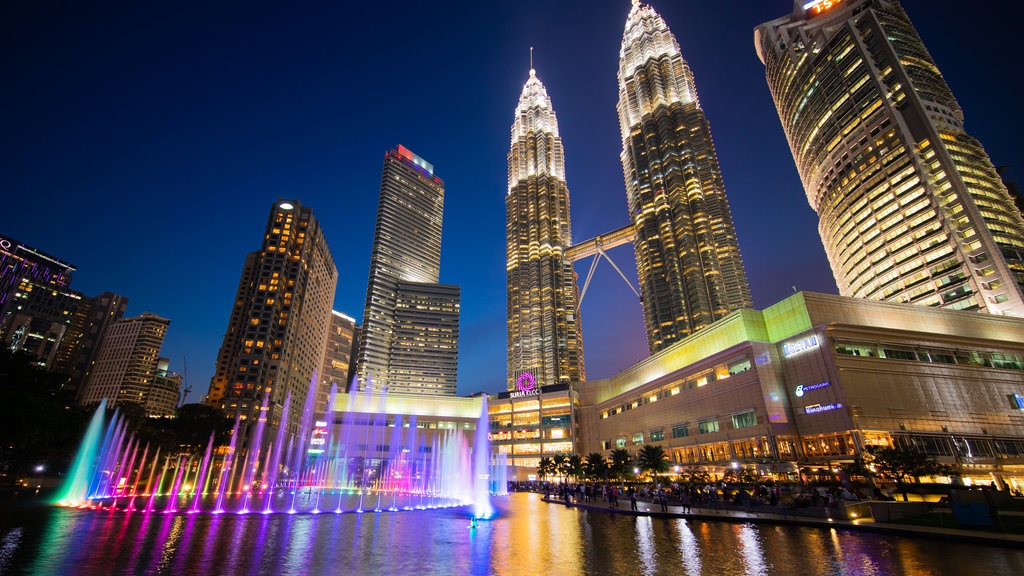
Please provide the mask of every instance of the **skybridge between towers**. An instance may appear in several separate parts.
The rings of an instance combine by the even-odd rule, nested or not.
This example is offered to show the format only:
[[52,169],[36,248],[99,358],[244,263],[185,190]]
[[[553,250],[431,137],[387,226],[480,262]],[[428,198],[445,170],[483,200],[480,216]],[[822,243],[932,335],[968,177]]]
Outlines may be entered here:
[[639,299],[641,294],[605,251],[632,242],[636,239],[636,231],[633,223],[618,229],[575,244],[567,249],[564,254],[566,260],[573,263],[588,257],[595,256],[588,271],[580,296],[580,304],[584,298],[599,261],[602,257],[607,260]]

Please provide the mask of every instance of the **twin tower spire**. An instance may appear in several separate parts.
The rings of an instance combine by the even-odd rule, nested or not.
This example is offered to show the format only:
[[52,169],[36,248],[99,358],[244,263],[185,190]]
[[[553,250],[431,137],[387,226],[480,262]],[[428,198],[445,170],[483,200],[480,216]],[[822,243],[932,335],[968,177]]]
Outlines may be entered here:
[[[634,0],[625,26],[620,53],[618,113],[623,147],[621,155],[630,221],[635,230],[634,244],[649,348],[654,353],[737,309],[752,307],[752,300],[707,120],[700,106],[691,72],[664,20],[649,6]],[[506,198],[508,389],[524,391],[540,386],[585,381],[585,374],[579,294],[572,262],[565,254],[572,242],[563,149],[553,105],[533,67],[531,47],[531,69],[515,111],[508,162],[508,192]]]

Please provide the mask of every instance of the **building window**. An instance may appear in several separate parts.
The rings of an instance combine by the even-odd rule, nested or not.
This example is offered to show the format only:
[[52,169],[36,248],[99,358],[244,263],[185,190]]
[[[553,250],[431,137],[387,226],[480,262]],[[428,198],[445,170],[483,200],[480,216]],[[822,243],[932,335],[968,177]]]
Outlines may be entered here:
[[632,436],[632,444],[634,445],[643,444],[644,442],[644,436],[642,432],[638,433],[634,433]]
[[757,424],[757,421],[755,413],[753,409],[742,412],[733,414],[732,417],[732,424],[734,429],[736,429],[754,426]]
[[665,437],[663,429],[659,429],[651,431],[650,437],[652,442],[656,442],[663,441]]
[[617,437],[616,440],[615,445],[617,449],[621,449],[626,447],[626,437]]
[[700,434],[714,433],[719,431],[719,425],[717,419],[710,419],[698,422],[698,430]]
[[689,436],[688,424],[678,425],[673,426],[672,431],[672,438],[680,438]]

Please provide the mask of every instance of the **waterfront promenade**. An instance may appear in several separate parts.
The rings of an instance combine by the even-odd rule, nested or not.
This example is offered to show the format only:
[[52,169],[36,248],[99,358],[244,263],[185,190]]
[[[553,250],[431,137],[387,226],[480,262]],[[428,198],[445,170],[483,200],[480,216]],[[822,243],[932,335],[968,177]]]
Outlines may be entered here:
[[[795,508],[784,506],[769,506],[743,507],[724,502],[711,502],[684,508],[677,502],[669,502],[664,512],[660,503],[646,499],[637,499],[637,510],[632,510],[628,497],[620,497],[617,506],[600,499],[589,502],[563,499],[538,493],[538,497],[550,504],[613,514],[726,522],[770,524],[783,524],[857,531],[864,531],[903,536],[920,537],[961,542],[1024,548],[1024,534],[1001,532],[976,528],[967,529],[951,526],[955,523],[950,513],[950,527],[917,525],[891,522],[877,522],[868,515],[851,512],[851,519],[830,518],[824,508]],[[847,508],[847,512],[867,508],[868,502],[856,502]],[[1022,516],[1020,512],[1000,512],[1001,517]]]

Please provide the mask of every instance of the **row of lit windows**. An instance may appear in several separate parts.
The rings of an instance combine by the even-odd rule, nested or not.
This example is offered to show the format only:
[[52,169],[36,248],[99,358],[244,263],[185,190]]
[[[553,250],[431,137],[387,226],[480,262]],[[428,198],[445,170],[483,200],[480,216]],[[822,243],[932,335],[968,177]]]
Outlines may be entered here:
[[930,347],[926,348],[896,344],[854,340],[836,339],[835,348],[837,354],[876,358],[906,360],[937,363],[992,367],[1005,369],[1024,370],[1024,362],[1020,355],[1006,352],[979,351]]

